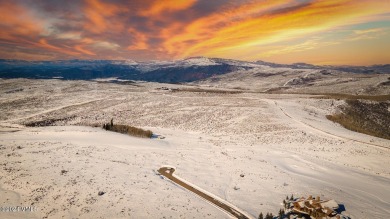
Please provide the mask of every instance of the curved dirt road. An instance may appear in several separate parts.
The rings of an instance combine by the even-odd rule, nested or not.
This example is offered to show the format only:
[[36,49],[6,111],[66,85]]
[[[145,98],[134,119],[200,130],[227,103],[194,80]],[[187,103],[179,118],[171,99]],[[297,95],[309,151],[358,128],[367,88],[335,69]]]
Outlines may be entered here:
[[221,200],[219,200],[203,192],[196,188],[195,188],[187,183],[182,181],[180,178],[173,176],[173,171],[174,173],[175,169],[171,167],[161,167],[158,171],[159,173],[169,179],[173,182],[194,193],[202,198],[206,200],[223,210],[229,214],[237,218],[242,219],[247,219],[251,218],[250,216],[246,215],[238,210],[238,208],[234,207],[231,206],[225,203]]

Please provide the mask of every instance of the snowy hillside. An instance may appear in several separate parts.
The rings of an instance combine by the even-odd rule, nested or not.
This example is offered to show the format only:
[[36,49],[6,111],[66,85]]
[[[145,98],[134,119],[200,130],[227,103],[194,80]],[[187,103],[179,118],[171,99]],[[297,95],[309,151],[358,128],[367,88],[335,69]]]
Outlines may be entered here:
[[[126,85],[91,81],[8,79],[0,79],[0,206],[34,206],[38,210],[33,212],[0,212],[0,218],[214,218],[232,218],[226,212],[179,186],[157,172],[163,166],[175,166],[175,175],[229,204],[255,219],[262,212],[278,212],[286,195],[297,197],[320,196],[322,200],[333,199],[346,207],[342,214],[354,218],[387,218],[389,206],[390,160],[389,140],[354,132],[328,120],[325,116],[336,111],[344,100],[315,98],[311,95],[293,94],[276,94],[253,92],[230,92],[208,88],[197,92],[196,87],[187,85],[134,82]],[[151,130],[156,136],[150,139],[142,139],[104,130],[96,126],[109,122],[113,117],[115,124],[124,124]],[[305,80],[316,80],[324,75],[304,73],[301,81],[289,82],[298,85]],[[27,127],[22,124],[47,120],[51,126],[41,127]]]

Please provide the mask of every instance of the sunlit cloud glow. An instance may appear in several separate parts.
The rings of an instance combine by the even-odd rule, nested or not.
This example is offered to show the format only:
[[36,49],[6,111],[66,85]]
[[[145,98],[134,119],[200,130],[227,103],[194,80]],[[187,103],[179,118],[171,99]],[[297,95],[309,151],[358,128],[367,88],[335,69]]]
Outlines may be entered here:
[[[388,0],[277,0],[273,1],[261,0],[209,0],[92,0],[57,2],[58,1],[22,0],[10,1],[0,0],[0,58],[37,60],[48,59],[122,59],[145,60],[159,59],[163,60],[178,59],[194,56],[202,56],[249,60],[263,60],[281,63],[302,62],[317,64],[325,63],[362,65],[390,63],[388,52],[390,48],[389,38],[390,34],[390,4]],[[365,57],[366,53],[373,54],[369,59]],[[355,53],[369,49],[369,52]]]

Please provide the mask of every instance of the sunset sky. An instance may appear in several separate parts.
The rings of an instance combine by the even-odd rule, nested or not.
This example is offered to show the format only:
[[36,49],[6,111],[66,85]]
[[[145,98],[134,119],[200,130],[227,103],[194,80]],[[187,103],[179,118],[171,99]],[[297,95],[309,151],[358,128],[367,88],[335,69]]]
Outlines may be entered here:
[[138,61],[149,60],[169,60],[197,56],[227,58],[252,61],[261,60],[279,63],[307,62],[312,64],[355,65],[365,65],[390,63],[390,0],[384,0],[111,0],[69,0],[65,1],[35,0],[0,0],[0,59],[43,60],[74,59],[130,59]]

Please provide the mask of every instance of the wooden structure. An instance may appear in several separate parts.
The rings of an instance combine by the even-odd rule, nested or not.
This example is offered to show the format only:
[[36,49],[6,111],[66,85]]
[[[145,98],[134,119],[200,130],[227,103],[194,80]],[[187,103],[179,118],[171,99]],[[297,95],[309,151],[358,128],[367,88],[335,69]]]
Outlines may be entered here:
[[298,199],[291,202],[292,204],[290,208],[291,213],[302,214],[310,216],[312,218],[317,219],[321,219],[334,218],[339,219],[341,218],[339,214],[335,211],[338,209],[338,204],[333,200],[321,201],[320,197],[318,195],[315,199],[311,196],[310,196],[306,199],[303,197]]

